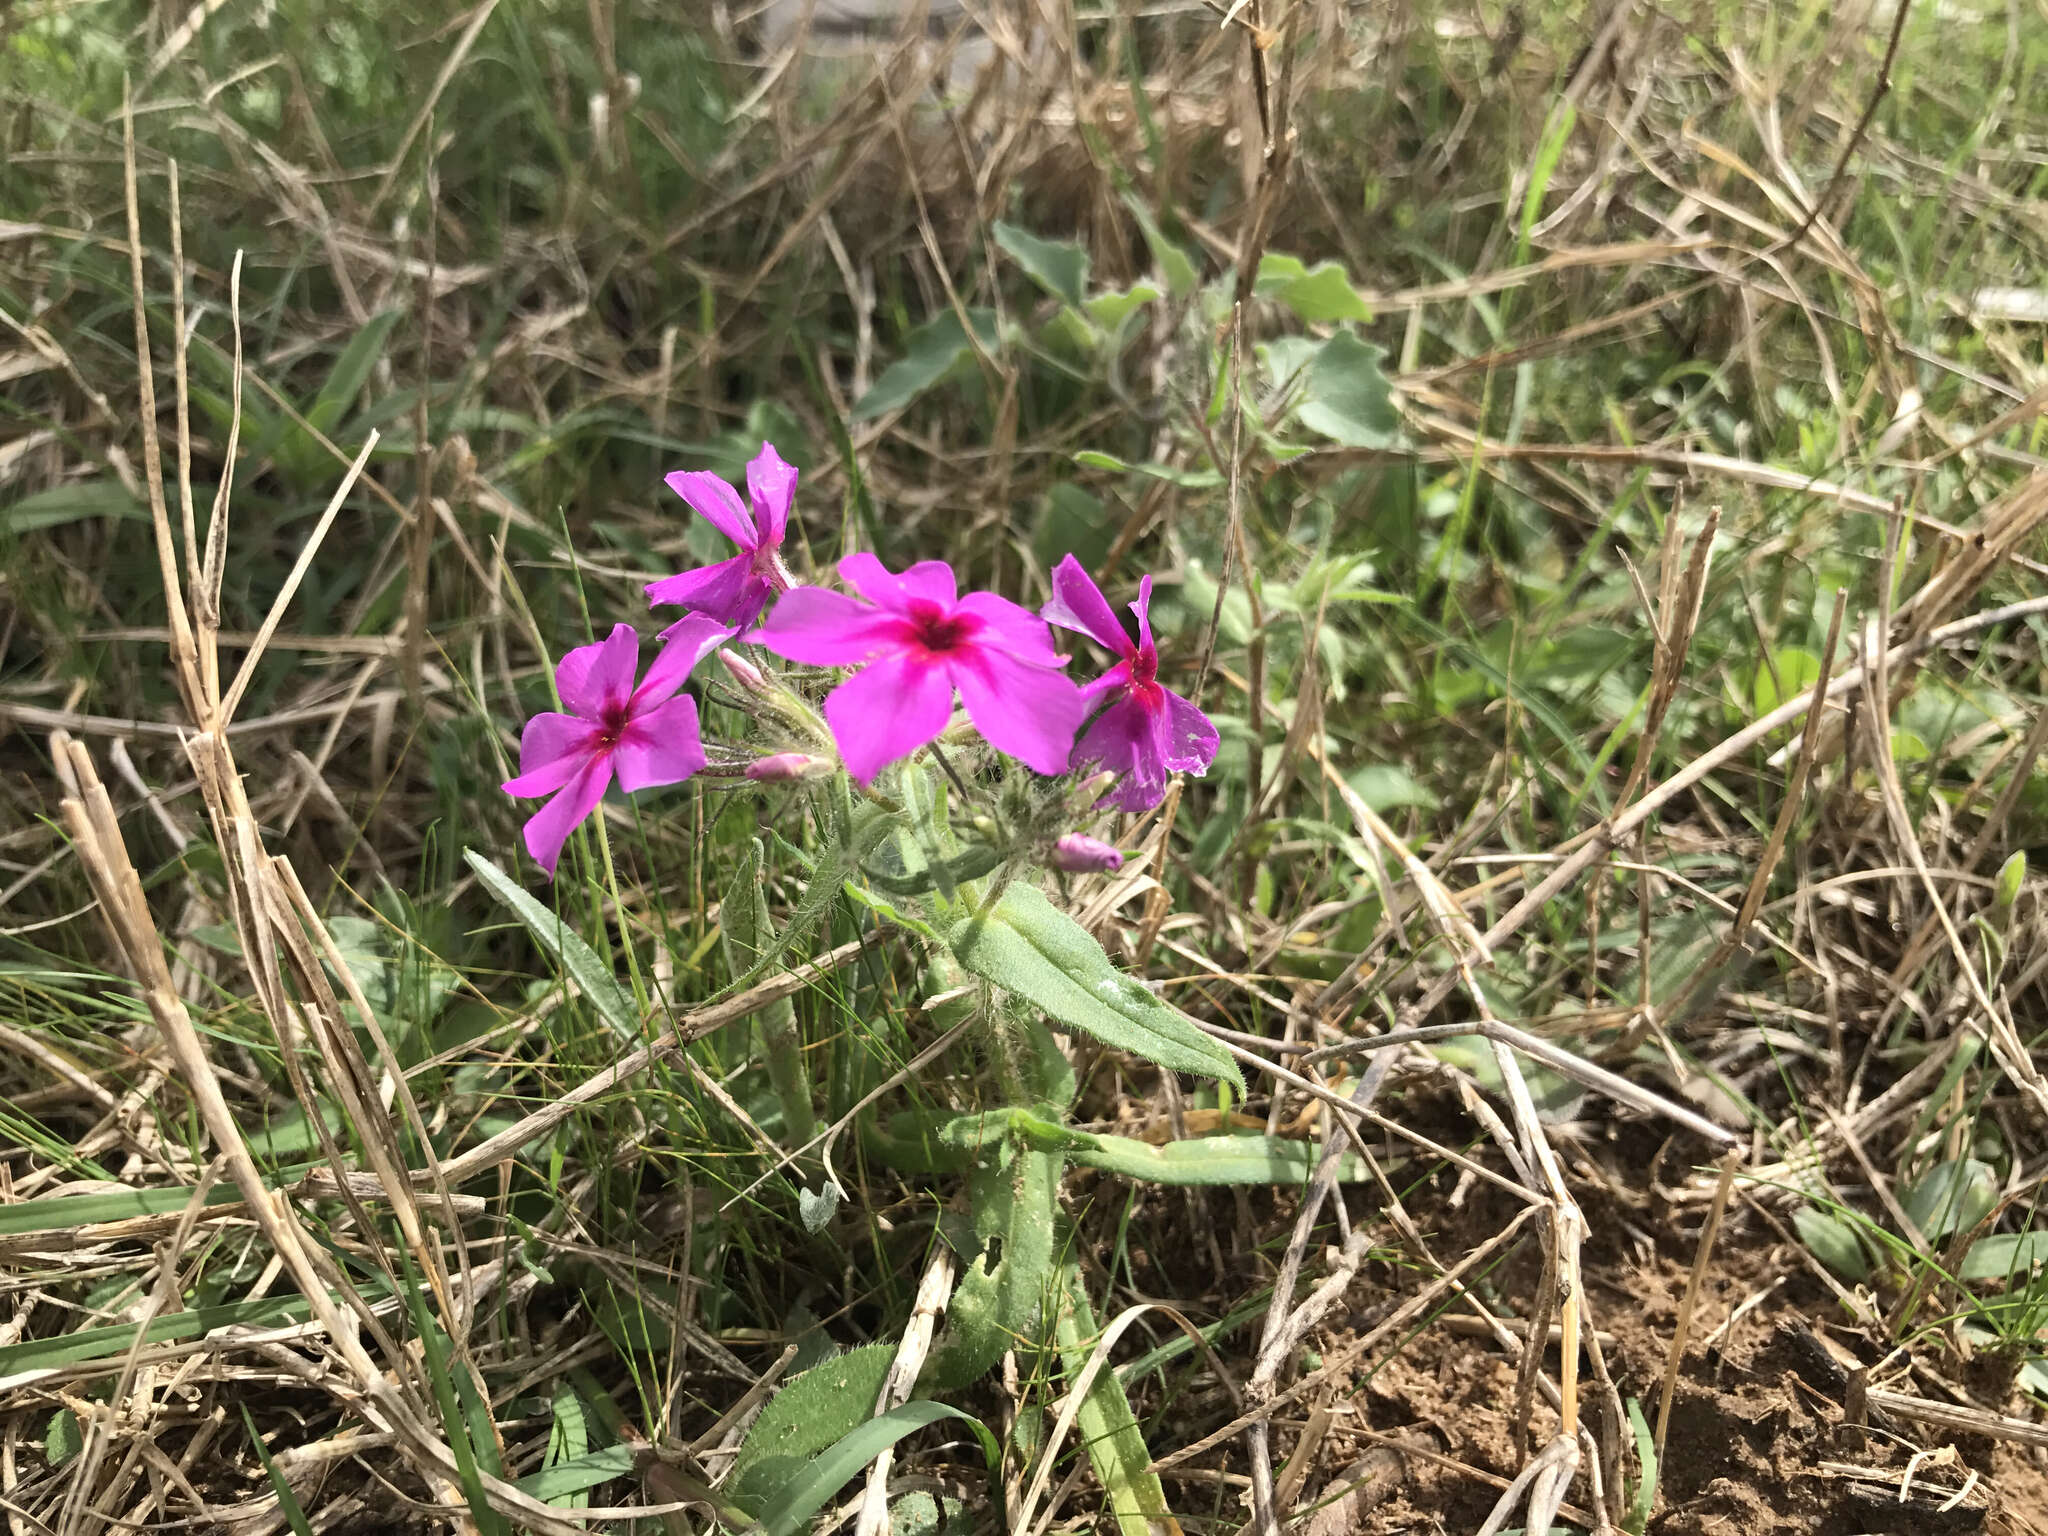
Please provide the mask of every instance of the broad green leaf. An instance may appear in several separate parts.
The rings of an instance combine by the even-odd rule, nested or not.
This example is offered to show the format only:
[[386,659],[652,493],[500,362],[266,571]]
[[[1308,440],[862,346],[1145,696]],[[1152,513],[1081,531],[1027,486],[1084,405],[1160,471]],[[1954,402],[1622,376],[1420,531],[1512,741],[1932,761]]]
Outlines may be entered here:
[[1870,1272],[1868,1256],[1853,1228],[1828,1212],[1809,1206],[1794,1212],[1793,1223],[1796,1231],[1816,1258],[1838,1277],[1854,1282],[1867,1279]]
[[637,1040],[643,1034],[638,1012],[619,984],[615,974],[577,933],[570,929],[557,914],[538,902],[488,859],[473,850],[465,850],[465,858],[484,885],[525,924],[540,945],[556,960],[599,1015],[621,1036]]
[[1155,285],[1142,281],[1125,290],[1104,292],[1088,298],[1083,307],[1090,318],[1107,333],[1115,334],[1127,318],[1138,309],[1159,299],[1162,293]]
[[2014,851],[2001,867],[1995,881],[1994,907],[2002,911],[2009,911],[2014,905],[2027,875],[2028,863],[2025,849]]
[[82,1429],[76,1413],[67,1408],[58,1410],[51,1418],[44,1437],[44,1453],[47,1464],[54,1469],[79,1454],[83,1447]]
[[353,337],[337,359],[320,391],[306,413],[307,422],[324,435],[331,436],[356,398],[382,354],[391,330],[406,311],[395,308],[372,317]]
[[[586,1489],[619,1473],[603,1471],[590,1465],[588,1414],[573,1382],[558,1378],[551,1393],[551,1425],[544,1469],[521,1484],[532,1496],[559,1507],[574,1508],[587,1507]],[[627,1470],[632,1467],[632,1454],[625,1446],[612,1446],[597,1454],[615,1463],[623,1451]],[[545,1482],[543,1490],[524,1486],[527,1481]]]
[[923,1489],[915,1489],[894,1501],[890,1507],[890,1536],[967,1536],[974,1526],[962,1501],[951,1497],[936,1499]]
[[1997,1198],[1997,1179],[1989,1165],[1972,1158],[1946,1160],[1922,1176],[1901,1196],[1901,1207],[1921,1233],[1931,1241],[1938,1241],[1973,1227],[1989,1213]]
[[[905,356],[889,366],[854,406],[851,412],[856,419],[872,418],[906,406],[947,377],[973,354],[968,334],[957,314],[949,308],[913,331],[907,339]],[[983,351],[994,354],[1001,348],[998,316],[992,308],[974,307],[966,313]]]
[[90,518],[103,517],[139,519],[148,515],[145,508],[118,481],[106,479],[60,485],[26,496],[0,509],[0,534],[21,535]]
[[1391,810],[1407,807],[1434,809],[1439,802],[1437,795],[1405,768],[1392,764],[1367,764],[1347,775],[1348,783],[1373,810],[1383,814]]
[[567,1457],[517,1481],[516,1486],[538,1500],[563,1508],[582,1507],[583,1503],[577,1496],[598,1485],[631,1474],[637,1464],[631,1447],[619,1444]]
[[1398,440],[1399,418],[1390,398],[1390,384],[1381,366],[1383,349],[1362,341],[1347,330],[1340,330],[1323,343],[1306,368],[1296,418],[1302,425],[1345,446],[1379,449],[1393,446]]
[[991,228],[996,243],[1018,263],[1028,275],[1049,293],[1077,310],[1084,305],[1090,262],[1088,254],[1078,243],[1043,239],[1002,220],[996,220]]
[[1195,264],[1185,251],[1165,237],[1151,211],[1136,194],[1126,191],[1124,198],[1171,293],[1176,298],[1184,298],[1194,293],[1199,281]]
[[1820,658],[1811,651],[1798,646],[1787,646],[1775,649],[1768,662],[1760,660],[1753,680],[1752,693],[1756,716],[1768,714],[1790,698],[1803,697],[1809,694],[1820,673]]
[[833,1218],[840,1202],[839,1187],[827,1181],[816,1192],[806,1187],[799,1190],[799,1217],[808,1234],[815,1235],[823,1230]]
[[1282,336],[1254,344],[1254,352],[1265,368],[1270,383],[1277,388],[1295,380],[1317,356],[1323,341],[1311,336]]
[[[250,1128],[245,1137],[252,1153],[264,1164],[274,1164],[282,1160],[304,1157],[319,1145],[318,1129],[301,1106],[280,1113],[259,1129]],[[341,1111],[329,1101],[320,1099],[317,1108],[329,1132],[339,1132],[343,1123]]]
[[973,1238],[980,1250],[970,1254],[949,1305],[944,1335],[935,1347],[922,1380],[933,1387],[962,1388],[986,1373],[1010,1347],[1034,1335],[1052,1277],[1062,1156],[1058,1151],[1023,1150],[1013,1158],[989,1160],[976,1168],[968,1183]]
[[[1180,1526],[1171,1512],[1158,1474],[1150,1470],[1152,1457],[1122,1383],[1114,1369],[1099,1370],[1074,1420],[1077,1437],[1086,1449],[1122,1536],[1179,1536]],[[1057,1340],[1068,1381],[1078,1380],[1094,1349],[1101,1330],[1085,1291],[1079,1266],[1069,1260],[1060,1271],[1064,1295],[1057,1326]]]
[[814,1458],[783,1485],[759,1517],[765,1536],[794,1536],[817,1511],[882,1452],[914,1430],[944,1420],[958,1420],[976,1432],[992,1473],[1001,1461],[994,1435],[976,1418],[944,1404],[920,1400],[906,1403],[867,1420]]
[[791,1485],[806,1463],[870,1419],[896,1351],[894,1345],[877,1343],[845,1352],[791,1379],[770,1402],[750,1430],[721,1492],[735,1503],[750,1509],[763,1508]]
[[990,912],[950,922],[945,935],[963,968],[1033,1004],[1059,1023],[1166,1068],[1214,1077],[1244,1095],[1244,1080],[1228,1054],[1191,1022],[1111,962],[1099,943],[1034,886],[1012,883]]
[[1258,295],[1285,304],[1305,323],[1320,324],[1342,321],[1370,321],[1372,309],[1353,287],[1346,271],[1338,262],[1325,261],[1310,269],[1294,256],[1268,252],[1261,260],[1255,286]]
[[[1301,1189],[1312,1177],[1322,1152],[1317,1143],[1257,1134],[1230,1133],[1170,1142],[1156,1147],[1142,1140],[1109,1135],[1084,1133],[1089,1144],[1068,1152],[1068,1161],[1077,1166],[1099,1169],[1129,1178],[1170,1185],[1193,1186],[1269,1185]],[[1346,1154],[1340,1162],[1340,1177],[1347,1182],[1364,1181],[1370,1174],[1356,1154]]]
[[1100,567],[1114,539],[1114,525],[1101,500],[1082,487],[1064,479],[1054,483],[1044,494],[1032,540],[1033,552],[1045,570],[1055,567],[1066,554],[1073,554],[1088,570]]
[[2048,1261],[2048,1230],[2036,1230],[2017,1234],[1997,1234],[1984,1238],[1973,1245],[1961,1264],[1960,1279],[1971,1282],[2021,1278]]

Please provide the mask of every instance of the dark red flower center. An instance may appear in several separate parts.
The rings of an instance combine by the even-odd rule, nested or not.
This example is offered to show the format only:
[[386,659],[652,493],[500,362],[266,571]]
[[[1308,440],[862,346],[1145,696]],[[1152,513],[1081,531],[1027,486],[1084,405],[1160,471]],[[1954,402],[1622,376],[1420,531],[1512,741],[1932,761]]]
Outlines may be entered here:
[[630,705],[626,702],[605,705],[599,720],[599,732],[596,744],[599,749],[608,751],[615,748],[630,723]]
[[1133,686],[1142,688],[1151,685],[1156,681],[1159,661],[1157,649],[1149,644],[1138,648],[1129,660],[1130,675]]
[[928,601],[914,604],[908,618],[916,643],[928,652],[937,655],[945,655],[964,649],[980,626],[971,615],[946,611]]

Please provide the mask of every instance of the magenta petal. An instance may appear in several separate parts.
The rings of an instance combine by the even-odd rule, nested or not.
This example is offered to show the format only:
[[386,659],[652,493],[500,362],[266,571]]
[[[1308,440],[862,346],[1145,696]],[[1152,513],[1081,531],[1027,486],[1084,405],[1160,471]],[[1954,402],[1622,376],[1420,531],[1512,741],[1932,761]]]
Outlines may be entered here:
[[798,469],[783,460],[771,444],[764,441],[760,452],[747,466],[746,474],[756,533],[756,547],[777,545],[782,541],[798,478]]
[[1052,597],[1040,610],[1046,622],[1086,635],[1121,656],[1131,655],[1134,647],[1100,590],[1075,556],[1069,554],[1056,566],[1052,575]]
[[1130,693],[1101,713],[1079,743],[1074,754],[1077,764],[1097,766],[1122,775],[1104,801],[1130,812],[1146,811],[1163,800],[1167,776],[1164,758],[1164,709],[1149,708],[1137,693]]
[[586,762],[596,746],[600,728],[579,717],[546,711],[529,719],[522,732],[520,774],[500,787],[514,797],[529,798],[550,794],[566,783]]
[[593,720],[601,718],[608,707],[623,708],[631,693],[638,660],[638,636],[630,625],[621,623],[601,642],[572,649],[559,662],[556,677],[557,689],[566,707],[573,713]]
[[682,684],[689,673],[705,655],[738,632],[736,628],[722,624],[707,614],[693,612],[662,632],[663,648],[649,668],[640,686],[632,696],[630,708],[636,716],[669,698]]
[[612,767],[609,753],[596,757],[528,821],[524,829],[524,840],[532,857],[552,879],[563,846],[570,832],[594,810],[602,799],[612,777]]
[[912,602],[921,599],[951,608],[957,595],[957,584],[951,565],[938,561],[921,562],[910,567],[899,576],[889,572],[875,555],[863,552],[848,556],[839,562],[838,571],[844,581],[877,606],[896,612],[907,612]]
[[945,668],[897,656],[879,660],[835,688],[825,699],[824,711],[847,769],[862,783],[870,782],[881,769],[938,737],[951,718],[953,686]]
[[672,698],[633,720],[621,735],[613,757],[619,786],[627,792],[683,782],[704,767],[706,761],[700,736],[696,703],[687,694]]
[[773,591],[767,578],[754,570],[752,554],[743,554],[729,560],[647,583],[645,590],[651,605],[678,605],[706,614],[720,623],[739,629],[756,617]]
[[1157,650],[1149,620],[1149,606],[1153,583],[1152,576],[1146,575],[1141,579],[1139,595],[1136,601],[1129,605],[1137,620],[1139,628],[1139,650]]
[[751,551],[758,541],[754,526],[736,491],[717,475],[701,471],[678,471],[665,476],[665,483],[696,512],[740,548]]
[[1067,770],[1075,733],[1085,718],[1086,706],[1077,687],[1054,669],[1019,660],[991,646],[954,660],[950,670],[971,719],[988,743],[1042,774],[1056,775]]
[[1164,761],[1166,767],[1175,771],[1203,774],[1214,761],[1219,745],[1218,731],[1212,721],[1194,704],[1169,690],[1162,690],[1165,698]]
[[802,586],[785,593],[753,638],[779,656],[808,665],[856,666],[882,651],[906,643],[902,637],[903,621],[894,615],[862,603],[846,595],[818,587]]
[[952,567],[945,561],[923,561],[908,567],[898,579],[903,590],[913,598],[921,598],[948,606],[954,605],[957,595],[957,581]]
[[1045,620],[1009,600],[991,593],[973,592],[958,601],[955,611],[971,614],[982,621],[986,629],[978,642],[983,645],[994,644],[1021,660],[1043,666],[1064,667],[1068,661],[1053,648],[1050,631]]

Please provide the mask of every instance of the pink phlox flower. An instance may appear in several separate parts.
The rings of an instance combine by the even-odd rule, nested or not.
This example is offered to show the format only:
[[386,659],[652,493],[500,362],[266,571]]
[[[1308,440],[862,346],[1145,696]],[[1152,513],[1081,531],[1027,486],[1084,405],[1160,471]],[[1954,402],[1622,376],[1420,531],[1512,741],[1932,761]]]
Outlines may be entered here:
[[945,562],[921,562],[894,576],[870,553],[843,558],[838,574],[866,600],[816,587],[796,587],[781,600],[756,635],[769,650],[798,663],[861,668],[826,696],[824,711],[847,769],[865,784],[884,767],[937,738],[948,727],[956,691],[972,722],[990,744],[1043,774],[1066,771],[1074,734],[1087,713],[1080,691],[1060,670],[1065,666],[1042,619],[1006,599],[981,591],[958,597],[955,573]]
[[732,487],[716,475],[696,470],[670,473],[664,482],[703,518],[740,548],[741,553],[726,561],[647,583],[645,590],[651,605],[679,605],[742,631],[753,623],[773,595],[788,589],[791,581],[779,558],[799,471],[781,459],[772,445],[764,442],[759,454],[748,464],[746,474],[751,514]]
[[626,792],[683,782],[706,765],[695,701],[678,691],[701,657],[737,632],[702,614],[691,614],[667,631],[670,638],[635,688],[639,640],[631,625],[619,623],[605,640],[568,651],[557,668],[555,683],[568,713],[544,712],[528,720],[521,738],[520,774],[501,786],[508,795],[523,798],[552,796],[523,828],[526,848],[552,879],[567,835],[596,808],[615,777]]
[[1169,772],[1206,773],[1220,745],[1216,727],[1195,704],[1157,683],[1159,657],[1148,619],[1152,577],[1142,578],[1138,600],[1129,606],[1137,619],[1138,637],[1134,642],[1080,562],[1070,553],[1055,569],[1052,579],[1053,598],[1040,611],[1049,623],[1086,635],[1119,657],[1117,664],[1082,689],[1091,706],[1103,706],[1074,750],[1074,762],[1081,767],[1096,765],[1122,775],[1105,802],[1132,813],[1147,810],[1163,801]]

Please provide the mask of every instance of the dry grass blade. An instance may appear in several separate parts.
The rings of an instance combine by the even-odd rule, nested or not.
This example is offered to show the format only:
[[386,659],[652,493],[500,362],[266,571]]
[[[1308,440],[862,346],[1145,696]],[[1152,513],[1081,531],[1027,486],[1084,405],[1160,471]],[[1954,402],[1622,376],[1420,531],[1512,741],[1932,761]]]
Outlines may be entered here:
[[[909,1400],[928,1357],[938,1323],[942,1317],[954,1285],[957,1266],[951,1249],[943,1241],[935,1243],[916,1294],[909,1320],[873,1412],[879,1416]],[[855,1528],[856,1536],[885,1536],[890,1527],[887,1497],[889,1474],[894,1458],[893,1447],[884,1449],[869,1468]]]
[[219,729],[230,723],[268,645],[335,520],[379,440],[379,434],[372,430],[329,500],[320,520],[302,547],[287,578],[247,650],[226,697],[220,703],[217,719],[207,718],[208,728]]

